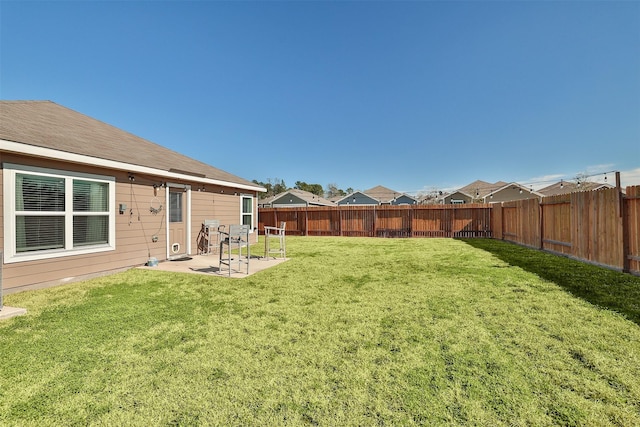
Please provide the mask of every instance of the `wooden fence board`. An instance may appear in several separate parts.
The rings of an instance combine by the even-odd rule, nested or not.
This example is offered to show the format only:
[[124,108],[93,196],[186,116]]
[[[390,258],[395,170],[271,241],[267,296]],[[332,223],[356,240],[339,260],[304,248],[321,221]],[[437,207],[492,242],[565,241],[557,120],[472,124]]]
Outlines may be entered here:
[[626,266],[628,270],[636,274],[640,274],[640,186],[626,187],[626,194],[624,210],[625,224],[626,224],[625,237]]
[[616,188],[593,191],[571,193],[572,248],[571,255],[598,264],[605,265],[619,269],[624,268],[623,257],[622,218],[620,210],[620,193]]
[[571,199],[569,194],[560,195],[545,197],[541,205],[541,210],[542,248],[546,250],[563,254],[570,254],[572,249],[571,228]]

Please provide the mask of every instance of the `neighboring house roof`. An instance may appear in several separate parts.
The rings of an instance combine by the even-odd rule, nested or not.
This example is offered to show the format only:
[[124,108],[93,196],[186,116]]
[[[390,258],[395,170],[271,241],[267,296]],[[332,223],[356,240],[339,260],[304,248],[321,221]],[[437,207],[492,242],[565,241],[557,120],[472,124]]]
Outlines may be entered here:
[[409,199],[413,202],[417,202],[417,199],[404,193],[399,192],[385,187],[380,185],[361,192],[383,203],[388,203],[393,204],[397,199],[401,197]]
[[322,197],[306,191],[297,189],[291,189],[271,197],[260,201],[259,204],[263,206],[285,205],[294,206],[306,205],[307,206],[334,206],[334,203]]
[[444,195],[441,199],[446,202],[448,200],[464,200],[470,202],[475,198],[471,195],[466,193],[458,190],[452,193]]
[[463,187],[456,190],[470,196],[474,199],[482,198],[508,185],[508,183],[503,181],[499,181],[495,183],[489,183],[481,180],[477,180]]
[[[511,182],[497,189],[492,191],[488,194],[482,196],[484,202],[490,202],[493,195],[497,195],[501,192],[511,189],[512,190],[519,190],[520,194],[526,193],[527,195],[532,194],[535,196],[540,197],[544,196],[541,193],[525,186],[515,182]],[[532,198],[530,197],[524,197],[527,198]]]
[[169,177],[189,179],[195,181],[230,186],[256,191],[266,191],[265,189],[247,180],[171,150],[110,125],[50,101],[0,101],[0,149],[2,150],[91,164],[117,169],[151,173]]
[[339,205],[381,205],[381,201],[361,191],[354,191],[348,195],[340,198],[335,203]]
[[591,182],[581,182],[579,186],[576,182],[561,181],[538,190],[538,192],[546,196],[550,196],[575,192],[582,191],[588,191],[597,190],[605,188],[613,188],[613,185]]
[[328,198],[329,201],[335,204],[336,203],[344,197],[346,196],[339,195],[337,196],[335,196]]
[[[497,200],[505,201],[508,200],[518,200],[524,198],[528,198],[532,194],[541,198],[542,194],[515,182],[508,183],[503,181],[499,181],[494,184],[479,180],[477,180],[449,194],[444,195],[439,199],[445,203],[449,203],[450,199],[458,200],[462,199],[468,202],[481,201],[485,203],[491,202],[495,195]],[[513,190],[517,190],[517,194],[513,194]],[[503,193],[500,198],[499,193]]]

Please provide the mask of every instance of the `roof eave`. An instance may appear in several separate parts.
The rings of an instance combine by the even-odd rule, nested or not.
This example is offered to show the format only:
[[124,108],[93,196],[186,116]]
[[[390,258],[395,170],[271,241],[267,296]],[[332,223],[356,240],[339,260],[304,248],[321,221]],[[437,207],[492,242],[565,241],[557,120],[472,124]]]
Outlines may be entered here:
[[62,151],[11,141],[0,139],[0,151],[5,151],[20,154],[29,155],[85,165],[90,165],[131,172],[142,173],[174,179],[181,179],[206,184],[218,185],[259,192],[266,192],[265,187],[254,186],[209,178],[174,172],[138,165],[122,162]]

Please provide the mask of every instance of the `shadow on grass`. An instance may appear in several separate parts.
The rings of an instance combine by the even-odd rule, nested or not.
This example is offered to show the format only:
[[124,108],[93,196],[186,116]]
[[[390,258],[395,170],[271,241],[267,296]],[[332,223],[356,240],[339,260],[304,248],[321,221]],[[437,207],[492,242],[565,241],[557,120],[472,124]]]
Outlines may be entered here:
[[518,267],[535,274],[544,279],[557,284],[573,295],[600,307],[612,310],[624,315],[630,320],[640,325],[640,277],[631,275],[584,263],[564,257],[502,241],[490,239],[459,239],[474,247],[491,253],[510,265]]

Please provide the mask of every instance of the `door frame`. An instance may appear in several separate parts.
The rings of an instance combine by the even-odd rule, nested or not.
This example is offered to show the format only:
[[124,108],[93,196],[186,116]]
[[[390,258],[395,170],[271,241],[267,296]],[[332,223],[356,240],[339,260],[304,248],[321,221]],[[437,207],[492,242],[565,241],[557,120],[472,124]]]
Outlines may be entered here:
[[[174,258],[179,258],[185,255],[190,256],[191,254],[191,185],[185,184],[171,183],[167,182],[166,185],[165,206],[167,206],[166,223],[166,259],[170,260]],[[186,197],[184,201],[185,205],[184,207],[183,218],[185,225],[185,243],[186,249],[181,255],[172,255],[171,249],[170,232],[170,205],[169,194],[172,189],[180,189],[186,192]]]

